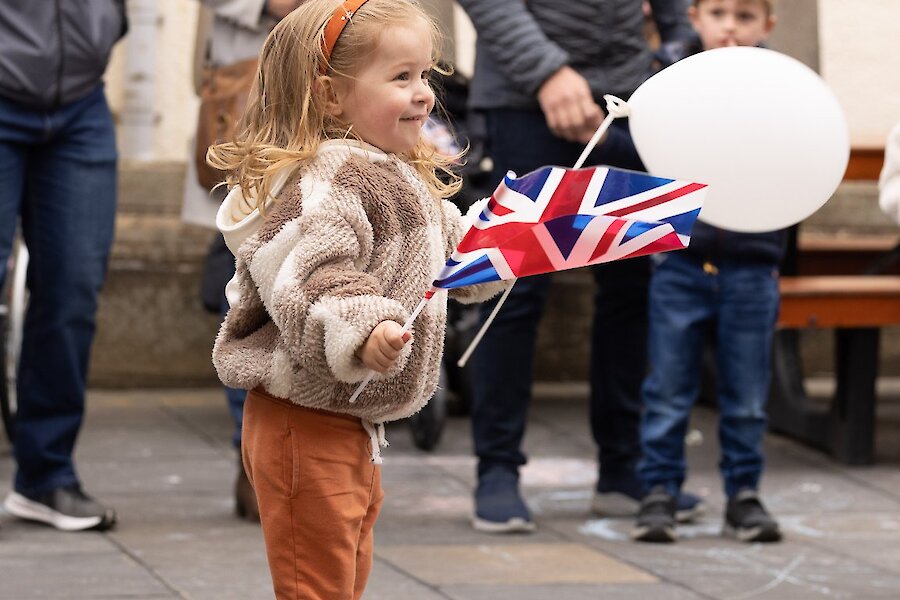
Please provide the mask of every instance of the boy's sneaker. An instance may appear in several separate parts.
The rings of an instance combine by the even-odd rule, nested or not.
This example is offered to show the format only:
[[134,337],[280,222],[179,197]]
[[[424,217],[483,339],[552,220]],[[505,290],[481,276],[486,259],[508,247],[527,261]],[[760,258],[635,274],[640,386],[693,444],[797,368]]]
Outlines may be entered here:
[[29,497],[14,491],[9,493],[4,503],[5,509],[14,516],[28,520],[42,522],[64,531],[97,530],[108,530],[116,523],[116,514],[114,510],[102,505],[82,491],[78,484],[55,489],[41,496]]
[[[596,491],[593,497],[591,507],[593,512],[602,517],[615,518],[627,518],[636,516],[640,510],[643,494],[633,492],[617,491]],[[675,518],[678,523],[690,523],[706,513],[706,504],[700,497],[688,492],[680,492],[676,498],[676,509]]]
[[745,542],[778,542],[782,537],[778,523],[767,511],[760,500],[756,491],[749,489],[744,489],[729,500],[726,509],[725,522],[722,533]]
[[657,486],[643,499],[632,534],[632,538],[637,541],[661,543],[670,543],[676,541],[676,498],[667,492],[665,488]]
[[501,467],[495,467],[480,475],[475,495],[475,513],[473,519],[473,525],[476,530],[489,533],[521,533],[535,531],[535,525],[525,504],[518,490],[518,475],[516,471]]

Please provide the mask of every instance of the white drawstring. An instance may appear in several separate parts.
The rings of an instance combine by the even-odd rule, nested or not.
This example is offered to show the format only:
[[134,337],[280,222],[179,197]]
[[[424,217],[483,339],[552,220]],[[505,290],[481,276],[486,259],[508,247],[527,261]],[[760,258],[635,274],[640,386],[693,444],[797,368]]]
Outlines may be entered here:
[[375,464],[383,464],[383,460],[381,456],[381,448],[390,445],[386,439],[384,424],[380,423],[375,424],[365,419],[361,419],[362,425],[370,437],[371,450],[372,454],[372,462]]

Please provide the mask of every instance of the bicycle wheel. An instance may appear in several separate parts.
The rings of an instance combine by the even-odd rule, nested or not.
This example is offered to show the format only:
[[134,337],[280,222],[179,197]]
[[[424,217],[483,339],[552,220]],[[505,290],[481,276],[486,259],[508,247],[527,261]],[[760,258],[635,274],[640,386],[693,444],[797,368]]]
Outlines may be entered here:
[[16,384],[27,300],[26,275],[28,260],[28,252],[24,244],[17,240],[14,245],[7,267],[6,285],[0,297],[0,411],[4,428],[8,438],[12,442],[15,436],[15,418],[17,407],[17,393]]

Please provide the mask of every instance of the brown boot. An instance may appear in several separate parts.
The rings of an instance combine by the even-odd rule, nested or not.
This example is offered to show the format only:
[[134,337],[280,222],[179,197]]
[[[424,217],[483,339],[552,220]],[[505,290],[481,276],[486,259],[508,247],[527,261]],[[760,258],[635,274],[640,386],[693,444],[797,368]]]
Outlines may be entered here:
[[244,469],[240,456],[238,459],[238,473],[235,485],[235,510],[238,517],[254,522],[260,522],[259,511],[256,496],[251,484]]

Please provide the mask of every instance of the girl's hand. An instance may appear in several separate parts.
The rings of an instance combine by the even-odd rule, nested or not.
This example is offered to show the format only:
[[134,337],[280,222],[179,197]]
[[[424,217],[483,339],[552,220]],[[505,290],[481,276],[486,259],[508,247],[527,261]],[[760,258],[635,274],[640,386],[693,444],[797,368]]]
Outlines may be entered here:
[[381,374],[385,374],[399,357],[404,346],[411,339],[412,335],[409,331],[403,332],[401,325],[393,321],[383,321],[376,326],[360,350],[358,356],[366,367]]

